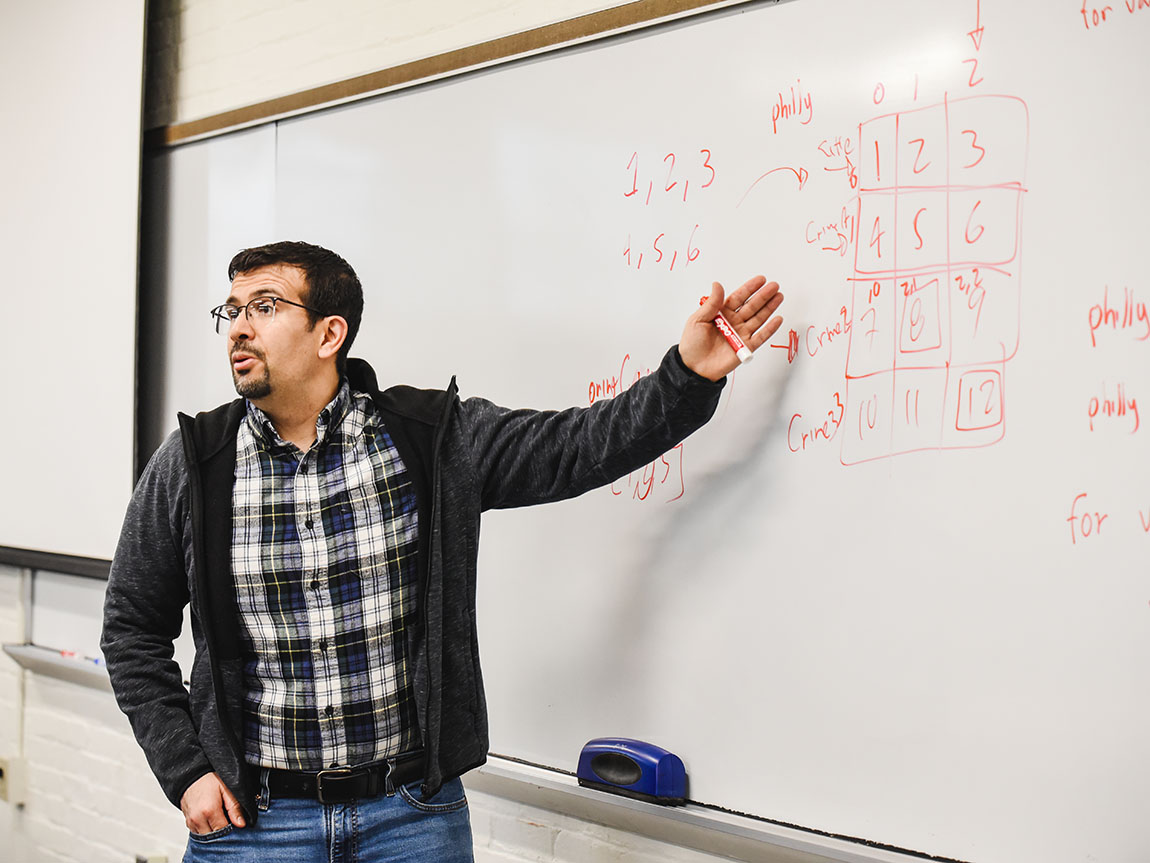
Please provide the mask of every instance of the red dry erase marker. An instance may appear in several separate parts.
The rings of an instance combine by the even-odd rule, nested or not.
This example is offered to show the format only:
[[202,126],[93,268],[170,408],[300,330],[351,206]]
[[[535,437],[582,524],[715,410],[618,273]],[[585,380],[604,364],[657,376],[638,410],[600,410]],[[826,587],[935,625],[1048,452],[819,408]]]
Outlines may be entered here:
[[[713,319],[714,325],[718,328],[737,355],[738,359],[742,363],[750,362],[753,358],[754,354],[745,344],[737,333],[720,311]],[[704,305],[710,297],[705,296],[700,299],[700,305]]]

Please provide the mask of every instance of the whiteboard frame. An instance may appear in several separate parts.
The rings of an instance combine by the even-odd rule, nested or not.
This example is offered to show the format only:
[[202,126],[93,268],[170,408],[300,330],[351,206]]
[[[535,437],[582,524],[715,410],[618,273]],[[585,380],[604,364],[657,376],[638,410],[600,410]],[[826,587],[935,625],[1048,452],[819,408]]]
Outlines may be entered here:
[[686,806],[665,806],[582,787],[571,774],[490,753],[488,762],[463,778],[468,789],[687,848],[756,863],[908,863],[917,859],[958,863],[962,861],[834,835],[689,802]]
[[354,77],[198,119],[147,130],[144,137],[145,150],[149,151],[200,140],[328,108],[593,41],[736,6],[755,4],[778,4],[789,0],[638,0],[632,2]]

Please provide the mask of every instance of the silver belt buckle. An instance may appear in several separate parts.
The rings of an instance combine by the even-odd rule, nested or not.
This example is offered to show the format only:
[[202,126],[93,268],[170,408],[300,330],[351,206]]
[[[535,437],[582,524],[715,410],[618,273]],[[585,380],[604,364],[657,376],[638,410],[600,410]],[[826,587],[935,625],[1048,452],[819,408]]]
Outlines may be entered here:
[[317,798],[319,802],[326,804],[346,801],[330,801],[325,799],[325,788],[330,782],[333,786],[330,790],[338,794],[338,786],[340,781],[350,778],[353,774],[353,769],[349,767],[321,770],[316,774],[317,792]]

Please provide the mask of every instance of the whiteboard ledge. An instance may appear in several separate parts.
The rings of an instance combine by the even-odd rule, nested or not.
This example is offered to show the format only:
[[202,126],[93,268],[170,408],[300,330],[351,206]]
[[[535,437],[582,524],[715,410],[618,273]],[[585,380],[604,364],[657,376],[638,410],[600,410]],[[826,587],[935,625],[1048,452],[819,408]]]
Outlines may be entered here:
[[34,570],[47,571],[102,580],[107,580],[110,569],[111,561],[106,559],[85,557],[41,550],[0,545],[0,564]]
[[902,863],[918,860],[949,860],[915,852],[887,849],[727,812],[693,803],[680,807],[669,807],[609,794],[580,786],[574,775],[493,755],[488,762],[465,776],[468,789],[559,813],[682,847],[758,863]]
[[102,691],[112,692],[111,684],[105,667],[90,659],[66,657],[58,651],[32,644],[3,644],[3,650],[24,668],[41,675],[55,678]]

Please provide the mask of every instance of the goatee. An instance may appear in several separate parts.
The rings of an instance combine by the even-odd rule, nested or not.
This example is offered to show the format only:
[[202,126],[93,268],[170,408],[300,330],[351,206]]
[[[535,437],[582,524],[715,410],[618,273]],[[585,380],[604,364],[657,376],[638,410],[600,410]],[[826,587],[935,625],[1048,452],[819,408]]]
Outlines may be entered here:
[[233,376],[235,390],[240,396],[250,400],[257,400],[267,397],[271,392],[271,385],[266,372],[262,376],[256,377],[250,373],[244,377],[234,372]]
[[230,355],[240,352],[250,355],[260,362],[263,367],[261,376],[257,376],[252,370],[243,373],[237,372],[233,367],[233,381],[236,392],[242,397],[252,400],[257,400],[268,396],[271,392],[271,385],[265,357],[261,351],[238,344],[233,347]]

